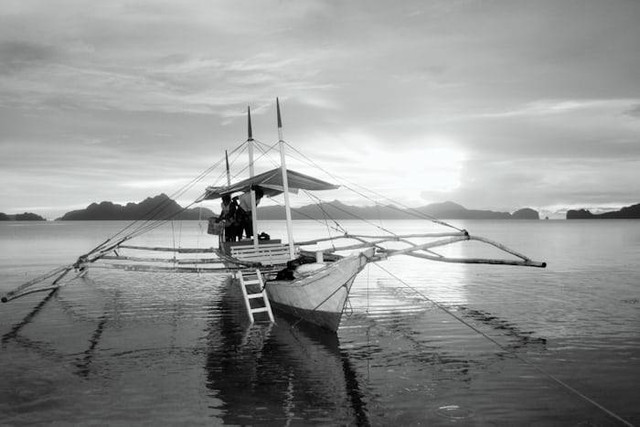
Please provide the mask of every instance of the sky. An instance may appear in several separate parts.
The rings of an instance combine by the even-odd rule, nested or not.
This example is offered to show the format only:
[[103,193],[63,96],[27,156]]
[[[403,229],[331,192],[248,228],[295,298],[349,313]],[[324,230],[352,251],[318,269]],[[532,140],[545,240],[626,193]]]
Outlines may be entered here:
[[[356,0],[157,1],[3,0],[0,12],[0,213],[34,212],[51,219],[96,201],[135,202],[160,193],[172,194],[246,140],[246,109],[251,106],[255,139],[270,146],[278,141],[275,117],[275,97],[281,98],[284,140],[333,175],[315,174],[297,156],[288,166],[324,179],[339,178],[350,184],[320,198],[355,204],[371,204],[343,190],[361,186],[411,207],[452,200],[470,209],[513,210],[528,207],[552,213],[571,208],[610,209],[640,203],[640,0],[412,0],[402,1]],[[220,177],[218,168],[178,200],[187,204]]]

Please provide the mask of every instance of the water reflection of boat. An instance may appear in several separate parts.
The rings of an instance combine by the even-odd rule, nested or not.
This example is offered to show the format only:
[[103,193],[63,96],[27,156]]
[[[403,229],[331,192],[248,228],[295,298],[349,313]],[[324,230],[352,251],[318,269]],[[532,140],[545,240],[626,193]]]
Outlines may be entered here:
[[276,323],[250,323],[243,317],[241,296],[229,280],[229,288],[224,297],[217,301],[215,311],[220,314],[215,321],[211,322],[209,336],[209,350],[206,360],[207,384],[212,396],[220,400],[221,417],[225,424],[243,425],[311,420],[342,424],[368,425],[364,403],[358,387],[357,377],[346,355],[341,354],[338,336],[334,333],[303,322],[296,322],[294,317],[276,314]]

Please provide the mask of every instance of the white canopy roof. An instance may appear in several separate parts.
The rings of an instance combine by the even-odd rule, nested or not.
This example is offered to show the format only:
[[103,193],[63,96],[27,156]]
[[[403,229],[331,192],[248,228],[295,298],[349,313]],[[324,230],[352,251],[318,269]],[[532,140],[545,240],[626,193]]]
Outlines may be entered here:
[[[280,194],[284,192],[283,185],[282,172],[281,168],[276,168],[228,186],[220,187],[207,187],[204,199],[216,199],[221,197],[226,194],[231,194],[237,192],[247,192],[253,187],[259,187],[263,189],[264,195],[271,197]],[[287,177],[289,192],[296,193],[300,190],[318,191],[323,190],[337,189],[339,186],[326,182],[292,170],[287,170]]]

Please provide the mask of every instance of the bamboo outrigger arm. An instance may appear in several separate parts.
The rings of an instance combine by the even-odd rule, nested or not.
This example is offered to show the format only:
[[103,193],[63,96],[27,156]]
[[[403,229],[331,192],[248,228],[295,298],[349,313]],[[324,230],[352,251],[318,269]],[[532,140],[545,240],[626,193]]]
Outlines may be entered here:
[[498,259],[476,258],[451,258],[442,256],[438,257],[426,254],[409,252],[406,255],[435,261],[451,263],[480,264],[503,265],[526,266],[544,268],[546,267],[546,263],[529,260],[508,260]]
[[[361,243],[344,246],[334,247],[322,250],[323,253],[330,253],[374,247],[384,253],[398,255],[417,250],[427,250],[432,247],[441,246],[464,240],[469,240],[468,234],[460,233],[435,233],[431,234],[420,234],[401,236],[403,235],[393,236],[376,236],[344,235],[332,240],[343,239],[355,240]],[[404,237],[440,237],[442,236],[454,236],[449,238],[430,242],[422,244],[415,244]],[[382,247],[381,244],[387,242],[395,242],[404,243],[410,247],[398,250],[392,250]],[[311,245],[320,242],[326,241],[331,239],[317,239],[309,241],[298,243],[299,246]],[[375,238],[377,240],[368,241],[367,238],[371,239]]]
[[[73,265],[69,265],[65,266],[62,266],[50,271],[23,284],[12,290],[5,293],[0,299],[4,303],[5,303],[25,295],[48,290],[57,287],[58,282],[68,274],[74,267]],[[28,290],[26,289],[57,275],[50,287],[36,290]]]
[[[345,234],[335,238],[323,238],[297,243],[301,246],[306,246],[328,241],[342,239],[355,240],[360,243],[330,248],[322,250],[323,253],[330,253],[361,249],[369,247],[377,248],[376,254],[371,261],[379,261],[395,255],[406,255],[436,261],[454,263],[483,264],[527,266],[545,268],[547,263],[534,261],[522,254],[492,240],[483,237],[473,236],[464,230],[459,232],[410,234],[402,235],[378,236]],[[445,246],[458,242],[472,240],[482,242],[514,256],[519,259],[515,260],[484,258],[455,258],[447,257],[432,251],[430,249]],[[406,248],[393,250],[380,246],[386,242],[396,242],[408,245]],[[436,238],[443,237],[445,238],[420,244],[412,242],[408,238]]]
[[[88,252],[82,255],[72,264],[59,267],[33,279],[2,295],[0,299],[3,303],[34,293],[55,290],[61,286],[60,282],[70,271],[76,270],[80,276],[85,270],[88,265],[104,257],[108,254],[114,251],[129,238],[125,237],[114,243],[107,245],[111,239],[108,239]],[[49,286],[43,288],[33,289],[28,289],[30,288],[57,275],[57,276]]]
[[384,236],[378,235],[359,235],[346,233],[340,236],[322,238],[299,242],[295,244],[301,246],[306,246],[329,241],[333,241],[337,239],[352,239],[356,240],[367,239],[377,239],[381,241],[402,241],[409,238],[429,238],[446,237],[465,236],[469,233],[463,232],[449,232],[445,233],[422,233],[398,235],[393,234]]
[[[523,266],[543,268],[546,268],[546,262],[534,261],[524,255],[517,252],[499,243],[486,238],[476,236],[472,236],[468,234],[463,237],[445,239],[414,246],[409,248],[398,250],[381,250],[384,257],[388,257],[396,255],[406,255],[435,261],[453,263],[482,264]],[[513,260],[486,258],[453,258],[440,255],[436,256],[424,253],[417,253],[417,251],[423,251],[433,247],[444,246],[464,240],[474,240],[482,242],[495,247],[520,259],[518,260]]]

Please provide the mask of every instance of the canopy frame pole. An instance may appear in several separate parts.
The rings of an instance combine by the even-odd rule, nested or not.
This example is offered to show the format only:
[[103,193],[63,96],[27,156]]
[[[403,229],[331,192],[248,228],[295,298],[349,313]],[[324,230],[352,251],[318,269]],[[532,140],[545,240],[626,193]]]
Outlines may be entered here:
[[286,224],[290,257],[291,259],[295,259],[295,245],[293,235],[293,229],[291,209],[289,195],[288,177],[287,170],[286,161],[285,144],[283,138],[283,133],[281,115],[279,103],[279,99],[276,97],[277,109],[277,120],[279,143],[279,148],[281,160],[281,166],[284,196],[286,220]]

